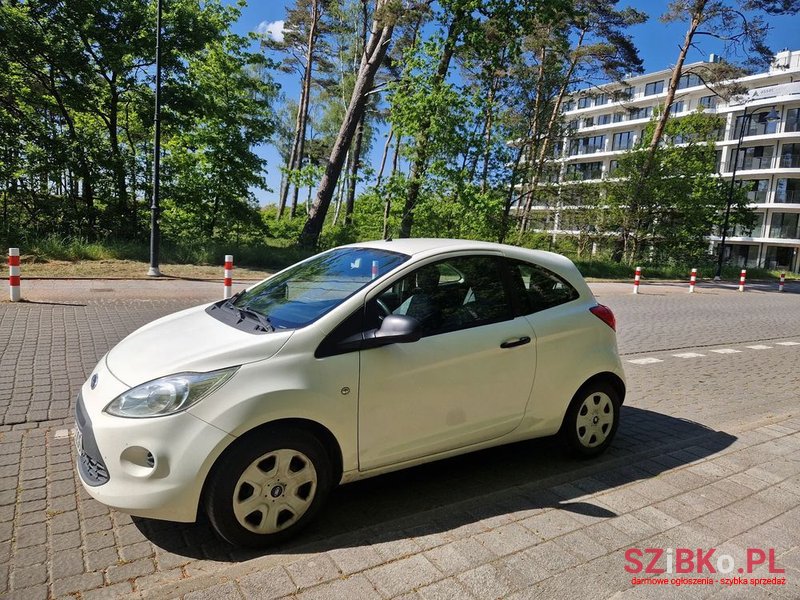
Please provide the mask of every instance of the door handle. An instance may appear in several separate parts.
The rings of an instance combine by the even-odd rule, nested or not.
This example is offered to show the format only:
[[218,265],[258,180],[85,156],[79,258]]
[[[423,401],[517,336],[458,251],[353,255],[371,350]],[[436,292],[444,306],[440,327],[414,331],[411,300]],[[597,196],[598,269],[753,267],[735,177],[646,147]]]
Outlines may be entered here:
[[531,339],[529,336],[524,336],[515,340],[511,340],[503,342],[500,346],[503,349],[516,347],[530,343]]

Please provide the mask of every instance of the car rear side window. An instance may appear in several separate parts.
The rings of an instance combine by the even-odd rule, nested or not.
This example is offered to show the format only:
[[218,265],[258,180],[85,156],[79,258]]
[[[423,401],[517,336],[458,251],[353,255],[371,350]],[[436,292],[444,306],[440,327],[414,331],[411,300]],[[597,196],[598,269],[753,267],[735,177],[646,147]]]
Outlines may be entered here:
[[518,261],[509,261],[509,268],[513,289],[519,301],[521,314],[531,314],[569,302],[579,297],[579,292],[565,280],[553,272],[539,265]]

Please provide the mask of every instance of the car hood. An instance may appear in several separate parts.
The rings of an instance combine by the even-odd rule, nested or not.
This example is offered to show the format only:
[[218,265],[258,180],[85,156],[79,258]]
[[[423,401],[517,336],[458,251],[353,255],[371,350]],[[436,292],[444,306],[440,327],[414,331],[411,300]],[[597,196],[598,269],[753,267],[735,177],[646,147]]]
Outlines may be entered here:
[[106,359],[107,368],[118,380],[131,387],[164,376],[182,372],[206,372],[265,359],[277,353],[293,334],[293,330],[278,331],[262,334],[247,333],[225,324],[206,313],[204,305],[172,314],[152,322],[131,333],[109,352]]

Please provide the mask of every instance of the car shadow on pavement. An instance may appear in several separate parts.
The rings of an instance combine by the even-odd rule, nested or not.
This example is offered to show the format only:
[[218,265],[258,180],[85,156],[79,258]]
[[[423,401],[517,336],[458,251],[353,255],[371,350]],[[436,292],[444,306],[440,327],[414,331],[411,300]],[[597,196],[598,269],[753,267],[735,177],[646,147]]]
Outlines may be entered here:
[[[623,406],[619,431],[610,449],[595,460],[577,460],[566,455],[556,437],[522,442],[460,456],[342,486],[335,490],[315,522],[290,542],[270,549],[257,551],[236,549],[216,538],[204,517],[193,525],[133,518],[135,525],[150,541],[165,550],[180,555],[209,560],[237,562],[268,554],[324,552],[331,549],[366,545],[444,532],[489,518],[537,508],[555,508],[573,513],[602,518],[615,518],[616,514],[604,507],[575,499],[587,494],[608,491],[712,455],[730,446],[737,438],[698,423],[635,407]],[[635,462],[651,459],[646,470],[637,468]]]

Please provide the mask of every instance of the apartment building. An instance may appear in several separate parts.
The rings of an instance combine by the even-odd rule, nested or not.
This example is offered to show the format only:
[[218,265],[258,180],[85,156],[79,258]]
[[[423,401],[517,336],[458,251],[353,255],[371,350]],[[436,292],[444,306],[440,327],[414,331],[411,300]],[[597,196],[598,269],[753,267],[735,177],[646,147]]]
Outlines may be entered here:
[[[739,228],[729,230],[725,245],[726,260],[735,265],[800,271],[800,50],[777,53],[769,71],[738,79],[750,92],[727,103],[710,91],[696,75],[687,72],[703,63],[686,64],[671,111],[676,119],[701,107],[724,118],[725,126],[717,143],[719,176],[729,181],[735,171],[736,184],[746,187],[756,219],[755,227],[746,231]],[[625,88],[614,85],[577,91],[564,106],[564,116],[570,127],[561,147],[559,185],[569,185],[567,181],[597,182],[612,176],[620,154],[636,144],[657,107],[663,103],[672,70],[663,70],[628,79]],[[555,234],[575,235],[576,227],[561,218],[567,206],[534,206],[533,222]],[[717,253],[721,231],[709,232],[709,250]],[[742,143],[735,170],[736,149],[741,135]],[[710,62],[720,60],[712,54]]]

